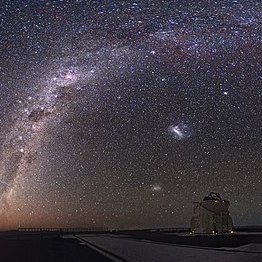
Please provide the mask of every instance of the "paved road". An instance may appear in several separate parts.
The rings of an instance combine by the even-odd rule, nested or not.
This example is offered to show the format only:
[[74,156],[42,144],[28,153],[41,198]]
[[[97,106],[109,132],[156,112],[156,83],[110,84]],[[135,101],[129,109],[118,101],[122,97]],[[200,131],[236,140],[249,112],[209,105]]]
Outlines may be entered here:
[[124,236],[114,235],[81,235],[73,236],[81,241],[83,245],[86,245],[113,261],[125,261],[132,262],[136,261],[141,262],[172,262],[176,261],[203,262],[207,261],[218,262],[262,262],[262,244],[252,244],[240,247],[241,248],[212,248],[185,246],[162,243],[158,243],[146,240],[131,239]]

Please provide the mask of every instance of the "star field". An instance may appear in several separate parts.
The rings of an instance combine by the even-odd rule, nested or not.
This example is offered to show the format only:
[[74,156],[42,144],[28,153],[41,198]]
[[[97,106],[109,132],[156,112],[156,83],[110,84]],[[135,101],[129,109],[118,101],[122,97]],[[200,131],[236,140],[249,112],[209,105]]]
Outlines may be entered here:
[[262,215],[261,177],[262,159],[262,31],[262,1],[229,0],[219,1],[159,1],[155,0],[141,1],[48,1],[6,1],[0,4],[1,37],[0,42],[1,59],[0,66],[1,91],[0,96],[0,225],[2,229],[22,227],[78,227],[101,226],[111,228],[173,227],[189,225],[193,201],[199,201],[211,191],[218,192],[231,203],[230,211],[235,224],[260,224]]

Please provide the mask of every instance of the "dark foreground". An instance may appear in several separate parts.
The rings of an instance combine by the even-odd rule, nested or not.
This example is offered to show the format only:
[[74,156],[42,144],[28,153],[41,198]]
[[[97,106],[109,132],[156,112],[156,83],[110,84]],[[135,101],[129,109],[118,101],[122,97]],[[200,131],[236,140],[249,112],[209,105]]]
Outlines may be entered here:
[[[92,261],[113,261],[109,259],[116,255],[112,242],[118,243],[116,247],[122,252],[122,258],[132,250],[134,242],[139,247],[141,246],[142,253],[145,253],[143,241],[151,243],[162,243],[174,247],[188,246],[191,250],[194,247],[200,250],[215,250],[219,248],[221,252],[235,252],[227,249],[231,247],[238,247],[251,244],[258,244],[259,248],[255,252],[251,252],[254,256],[254,261],[257,261],[257,256],[262,259],[262,232],[244,232],[235,234],[219,235],[191,235],[187,233],[166,231],[165,232],[146,230],[140,230],[138,231],[126,231],[110,233],[111,232],[90,232],[80,233],[74,232],[61,235],[60,232],[19,232],[15,231],[7,234],[0,234],[0,243],[1,247],[0,258],[0,262],[18,261],[21,262],[61,261],[65,262]],[[249,251],[239,250],[239,256],[243,253],[249,254]],[[173,252],[183,252],[183,247],[181,251],[177,249]],[[126,258],[119,261],[130,261]],[[159,245],[159,251],[163,247]],[[248,257],[245,261],[251,261]],[[189,260],[192,261],[200,261],[198,260]],[[107,251],[102,253],[99,251]],[[158,261],[166,261],[161,259]],[[108,254],[112,256],[106,256]],[[204,261],[210,261],[209,259]]]
[[213,247],[217,248],[226,247],[237,247],[253,243],[258,244],[262,244],[262,233],[245,232],[241,233],[225,234],[203,235],[193,235],[185,234],[183,235],[170,232],[158,232],[136,231],[127,231],[122,233],[128,237],[134,239],[143,239],[150,240],[154,242],[160,242],[172,244],[185,245],[207,247]]
[[80,245],[78,240],[74,239],[64,239],[56,237],[55,238],[36,238],[26,239],[22,238],[18,239],[0,239],[1,252],[0,253],[0,262],[17,262],[15,261],[23,262],[43,262],[51,261],[54,262],[70,262],[97,261],[106,262],[111,261],[95,251],[85,246]]

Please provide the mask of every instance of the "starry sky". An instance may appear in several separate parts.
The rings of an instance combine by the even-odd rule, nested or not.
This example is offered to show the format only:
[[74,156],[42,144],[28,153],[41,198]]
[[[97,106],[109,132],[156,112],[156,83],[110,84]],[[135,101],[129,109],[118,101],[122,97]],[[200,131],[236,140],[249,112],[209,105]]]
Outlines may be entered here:
[[93,1],[75,0],[3,0],[0,6],[0,50],[1,54],[0,73],[0,228],[37,227],[84,227],[139,228],[189,226],[193,201],[200,201],[211,191],[219,192],[223,198],[231,201],[230,210],[234,223],[238,225],[262,224],[262,38],[262,2],[258,0],[209,0],[205,1],[179,0],[116,1],[110,0]]

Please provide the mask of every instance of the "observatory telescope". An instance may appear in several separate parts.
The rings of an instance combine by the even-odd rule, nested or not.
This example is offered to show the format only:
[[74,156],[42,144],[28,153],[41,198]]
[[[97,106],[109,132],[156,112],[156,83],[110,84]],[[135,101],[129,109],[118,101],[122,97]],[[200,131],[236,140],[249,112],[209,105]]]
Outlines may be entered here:
[[193,202],[193,214],[191,220],[191,232],[194,233],[210,234],[215,233],[231,233],[233,229],[233,225],[232,218],[230,217],[228,209],[230,204],[228,200],[222,200],[219,193],[212,192],[204,198],[202,202]]

